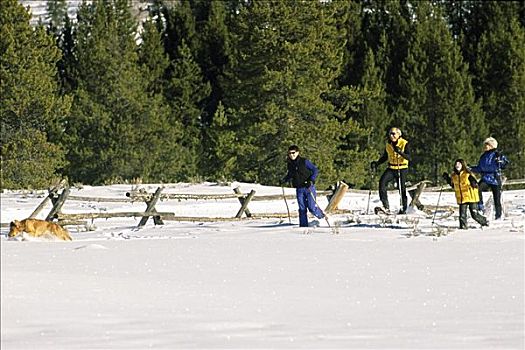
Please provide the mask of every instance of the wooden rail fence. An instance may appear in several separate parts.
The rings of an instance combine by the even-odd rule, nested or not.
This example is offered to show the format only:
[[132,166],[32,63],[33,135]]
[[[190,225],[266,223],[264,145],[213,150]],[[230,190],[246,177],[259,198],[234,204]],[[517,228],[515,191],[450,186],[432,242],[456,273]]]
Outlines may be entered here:
[[[126,198],[110,198],[70,195],[70,187],[65,185],[60,193],[60,185],[50,189],[47,197],[39,204],[30,217],[34,218],[42,211],[48,202],[52,201],[52,208],[46,217],[47,221],[57,220],[62,225],[73,225],[86,224],[80,220],[106,219],[120,217],[141,217],[138,228],[143,227],[151,216],[155,225],[163,225],[163,220],[184,221],[202,221],[206,222],[215,221],[241,220],[244,214],[249,218],[253,219],[267,217],[288,217],[287,213],[275,213],[253,214],[247,207],[253,201],[267,201],[289,199],[295,199],[295,195],[256,195],[256,191],[252,190],[248,193],[242,193],[238,187],[234,189],[232,194],[174,194],[162,193],[164,187],[158,187],[153,194],[142,191],[135,191],[126,193]],[[226,200],[235,198],[239,200],[240,208],[233,217],[204,217],[178,216],[172,212],[158,212],[155,207],[159,200],[165,201],[170,200]],[[144,212],[131,211],[127,212],[68,213],[63,213],[62,209],[66,201],[99,202],[111,202],[128,203],[143,202],[147,205]],[[328,213],[337,210],[339,204],[348,188],[345,183],[339,182],[334,191],[319,191],[318,194],[328,196],[330,202],[324,212]],[[290,216],[298,216],[295,212]]]

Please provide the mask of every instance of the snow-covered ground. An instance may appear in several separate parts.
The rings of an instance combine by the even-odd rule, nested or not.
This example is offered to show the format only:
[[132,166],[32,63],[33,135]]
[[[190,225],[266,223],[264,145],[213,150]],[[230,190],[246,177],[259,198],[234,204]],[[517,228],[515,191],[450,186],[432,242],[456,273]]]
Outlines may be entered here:
[[[364,213],[368,205],[368,192],[348,192],[340,207],[355,212],[331,216],[332,230],[321,219],[320,226],[306,230],[288,223],[288,218],[213,222],[168,222],[156,227],[151,220],[141,229],[135,229],[141,218],[95,219],[89,232],[84,226],[69,226],[73,242],[7,240],[7,227],[1,229],[1,349],[200,349],[207,348],[350,349],[524,349],[524,296],[525,190],[504,192],[506,216],[503,221],[491,221],[489,228],[482,229],[472,220],[470,230],[458,231],[457,213],[444,219],[438,211],[433,228],[431,218],[416,211],[406,219],[401,217],[386,219]],[[161,212],[173,212],[181,216],[234,217],[240,206],[237,199],[225,200],[160,201],[155,208]],[[167,185],[162,193],[230,194],[237,185],[245,193],[256,189],[256,195],[282,193],[280,188],[241,183],[224,186],[204,183]],[[1,223],[30,216],[45,194],[1,193]],[[145,211],[145,204],[66,201],[63,213]],[[122,198],[131,190],[131,184],[73,189],[71,195]],[[279,201],[253,201],[249,207],[251,213],[274,212],[286,213],[285,202]],[[423,192],[422,204],[436,205],[438,192]],[[456,206],[453,193],[444,191],[439,204]],[[379,204],[377,192],[372,192],[370,209]],[[394,208],[399,198],[392,192],[389,199]],[[156,185],[142,185],[149,193],[154,192]],[[328,203],[325,197],[319,197],[318,202],[323,208]],[[289,200],[290,209],[295,212],[298,204]],[[44,217],[50,209],[48,205],[39,217]]]

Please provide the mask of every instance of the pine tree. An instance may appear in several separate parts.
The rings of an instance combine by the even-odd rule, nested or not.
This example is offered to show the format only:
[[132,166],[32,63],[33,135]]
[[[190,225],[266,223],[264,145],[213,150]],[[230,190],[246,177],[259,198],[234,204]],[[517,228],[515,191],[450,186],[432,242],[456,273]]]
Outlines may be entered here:
[[438,8],[428,3],[418,3],[411,44],[401,77],[402,92],[400,107],[396,114],[396,123],[406,132],[413,154],[412,168],[417,179],[426,178],[436,181],[441,172],[449,169],[454,159],[463,158],[470,162],[475,162],[478,154],[475,143],[486,131],[480,104],[476,102],[466,64],[464,63],[458,46],[454,41]]
[[228,62],[231,51],[231,47],[229,29],[227,25],[227,15],[226,2],[222,1],[208,1],[209,3],[206,20],[203,20],[199,30],[201,46],[196,58],[203,72],[205,79],[210,82],[211,92],[209,97],[206,102],[205,111],[203,115],[203,120],[204,126],[209,126],[219,103],[223,97],[223,89],[218,78],[222,76],[224,69]]
[[197,50],[200,45],[196,29],[195,18],[191,6],[191,1],[184,0],[168,6],[164,3],[159,4],[159,10],[161,15],[158,19],[158,21],[162,20],[163,23],[159,23],[159,26],[164,28],[163,35],[165,49],[172,60],[177,58],[177,51],[183,39],[189,47],[193,55]]
[[362,146],[366,149],[370,148],[377,151],[383,149],[385,144],[384,139],[385,134],[391,123],[391,117],[387,110],[386,101],[386,87],[384,83],[384,75],[375,64],[375,56],[370,48],[364,62],[364,71],[361,84],[364,90],[366,98],[357,115],[357,120],[360,121],[362,127],[370,130],[367,142]]
[[206,148],[204,161],[208,164],[204,169],[204,175],[210,178],[224,181],[232,179],[237,165],[237,147],[238,139],[233,126],[228,117],[228,113],[226,112],[222,103],[219,103],[217,110],[214,116],[213,121],[209,128],[205,129]]
[[491,32],[501,25],[508,22],[509,19],[514,18],[524,21],[523,17],[520,17],[520,7],[524,6],[522,1],[466,1],[459,8],[464,12],[461,14],[462,24],[462,39],[461,43],[463,54],[473,76],[476,93],[479,97],[478,86],[481,87],[477,80],[480,74],[477,70],[477,62],[478,49],[483,35],[487,32]]
[[[376,60],[376,64],[383,73],[386,92],[387,93],[386,100],[389,112],[393,112],[399,100],[399,95],[401,90],[399,77],[402,71],[403,62],[406,60],[411,34],[410,24],[413,16],[413,7],[408,1],[400,0],[377,0],[363,3],[362,14],[362,33],[365,43],[365,48],[371,48],[378,56]],[[367,50],[362,49],[363,60]]]
[[182,141],[182,145],[189,150],[190,157],[185,161],[189,176],[197,176],[199,159],[203,154],[201,133],[203,129],[203,125],[202,116],[204,112],[204,105],[203,101],[208,98],[211,91],[209,83],[205,83],[200,68],[195,62],[189,48],[183,39],[178,51],[178,57],[173,63],[174,67],[167,94],[172,111],[176,115],[180,116],[184,130],[184,135]]
[[148,90],[151,86],[151,81],[143,77],[144,67],[140,65],[136,41],[136,25],[129,11],[129,2],[124,0],[108,0],[84,5],[79,9],[76,32],[77,44],[75,48],[75,54],[78,60],[78,88],[75,93],[74,116],[68,125],[68,131],[72,136],[70,142],[71,151],[69,156],[72,166],[68,169],[73,179],[89,183],[98,183],[115,179],[128,179],[140,177],[145,181],[175,181],[183,179],[185,164],[180,160],[185,151],[179,144],[183,132],[180,120],[172,116],[164,98]]
[[236,49],[227,72],[224,84],[225,98],[223,104],[233,112],[227,116],[235,131],[239,142],[236,151],[237,163],[232,175],[235,179],[275,184],[285,171],[284,155],[288,146],[293,143],[300,145],[304,155],[318,165],[322,172],[321,180],[326,183],[335,179],[334,159],[341,135],[340,125],[333,105],[322,97],[330,89],[342,66],[344,40],[340,40],[338,29],[341,19],[336,16],[338,8],[343,3],[299,2],[255,2],[244,4],[233,22],[232,31]]
[[148,80],[147,89],[152,93],[159,93],[164,94],[167,86],[167,79],[166,75],[170,65],[170,61],[168,56],[163,47],[162,42],[161,34],[155,24],[152,20],[148,20],[143,25],[143,30],[141,34],[141,42],[139,46],[139,64],[142,68],[144,73],[144,78]]
[[346,8],[346,12],[344,16],[346,20],[342,27],[345,29],[346,36],[345,38],[346,42],[343,61],[344,67],[338,80],[339,86],[357,86],[361,77],[364,54],[366,52],[365,48],[367,44],[364,39],[363,28],[363,9],[365,5],[360,2],[351,1]]
[[[229,30],[227,26],[227,12],[229,1],[196,0],[198,1],[184,1],[175,6],[168,7],[168,3],[163,3],[157,11],[163,19],[159,25],[163,28],[165,46],[173,61],[180,60],[181,43],[184,42],[194,62],[199,66],[205,81],[209,83],[210,90],[205,99],[198,99],[198,103],[194,107],[201,110],[199,127],[200,137],[199,141],[201,145],[209,144],[213,140],[207,140],[205,135],[212,135],[206,130],[211,127],[217,107],[223,96],[223,90],[219,78],[223,73],[224,68],[228,61],[230,47]],[[199,157],[199,171],[203,173],[214,172],[209,167],[211,163],[208,159],[212,156],[209,146],[201,150],[205,153]],[[200,79],[198,76],[193,79]]]
[[65,164],[65,152],[60,146],[49,142],[45,133],[35,129],[30,129],[23,131],[15,131],[12,136],[12,140],[1,145],[1,155],[2,180],[0,188],[19,189],[42,189],[47,188],[60,177],[59,171]]
[[[15,0],[0,1],[0,103],[2,151],[2,169],[13,161],[32,165],[23,167],[29,170],[22,180],[16,173],[4,173],[4,183],[10,186],[43,187],[44,179],[51,180],[63,163],[64,152],[57,145],[63,136],[64,120],[69,112],[70,98],[59,96],[56,78],[56,63],[60,54],[52,36],[47,34],[43,27],[31,28],[30,23],[30,16],[24,7]],[[40,146],[53,151],[31,156],[31,134]],[[37,174],[41,169],[43,173]]]
[[60,59],[57,63],[60,89],[62,94],[68,94],[74,91],[78,86],[77,82],[78,78],[78,61],[75,52],[75,35],[73,23],[67,15],[64,20],[64,25],[56,38],[57,42],[62,54]]
[[339,179],[351,179],[352,183],[358,186],[371,186],[371,175],[369,165],[371,159],[377,159],[384,149],[385,145],[385,140],[384,136],[391,122],[391,117],[387,110],[384,75],[376,65],[374,53],[369,49],[363,63],[364,72],[359,72],[362,81],[354,88],[344,87],[334,93],[333,103],[346,117],[340,121],[343,133],[336,160]]

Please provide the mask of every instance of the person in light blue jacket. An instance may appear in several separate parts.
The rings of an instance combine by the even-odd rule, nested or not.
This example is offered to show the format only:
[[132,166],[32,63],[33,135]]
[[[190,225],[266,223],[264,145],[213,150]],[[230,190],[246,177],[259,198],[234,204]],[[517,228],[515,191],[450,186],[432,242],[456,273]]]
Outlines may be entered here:
[[506,156],[502,154],[497,150],[498,144],[497,140],[492,137],[488,137],[484,142],[484,151],[479,160],[478,165],[471,167],[471,171],[481,175],[481,179],[478,186],[479,198],[478,208],[480,211],[484,211],[482,192],[489,189],[492,191],[495,209],[495,220],[501,219],[502,213],[501,195],[502,189],[502,175],[501,171],[510,163]]

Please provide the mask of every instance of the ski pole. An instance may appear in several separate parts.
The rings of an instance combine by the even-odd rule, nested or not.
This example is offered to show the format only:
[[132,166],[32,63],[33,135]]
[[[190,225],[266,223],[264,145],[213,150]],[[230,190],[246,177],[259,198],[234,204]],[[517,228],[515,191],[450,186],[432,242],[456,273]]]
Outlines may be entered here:
[[403,205],[402,200],[402,192],[401,185],[402,181],[401,180],[401,175],[399,167],[397,170],[398,174],[398,190],[400,197],[400,203],[401,207]]
[[399,161],[399,154],[397,154],[396,157],[397,166],[398,182],[398,190],[400,197],[400,205],[402,211],[404,209],[403,202],[403,196],[401,188],[401,175]]
[[325,213],[324,212],[317,203],[317,202],[310,188],[307,189],[307,190],[312,198],[314,203],[321,213],[322,213],[329,228],[331,228],[331,226]]
[[369,213],[370,200],[371,196],[371,187],[370,185],[368,196],[368,200],[367,204],[366,215],[370,214]]
[[369,189],[368,198],[366,214],[367,216],[369,213],[369,209],[371,196],[372,188],[372,184],[375,173],[376,172],[371,169],[370,168],[369,181]]
[[286,206],[289,222],[291,225],[291,217],[289,208],[286,197],[284,188],[285,187],[281,186],[283,195],[283,198]]

